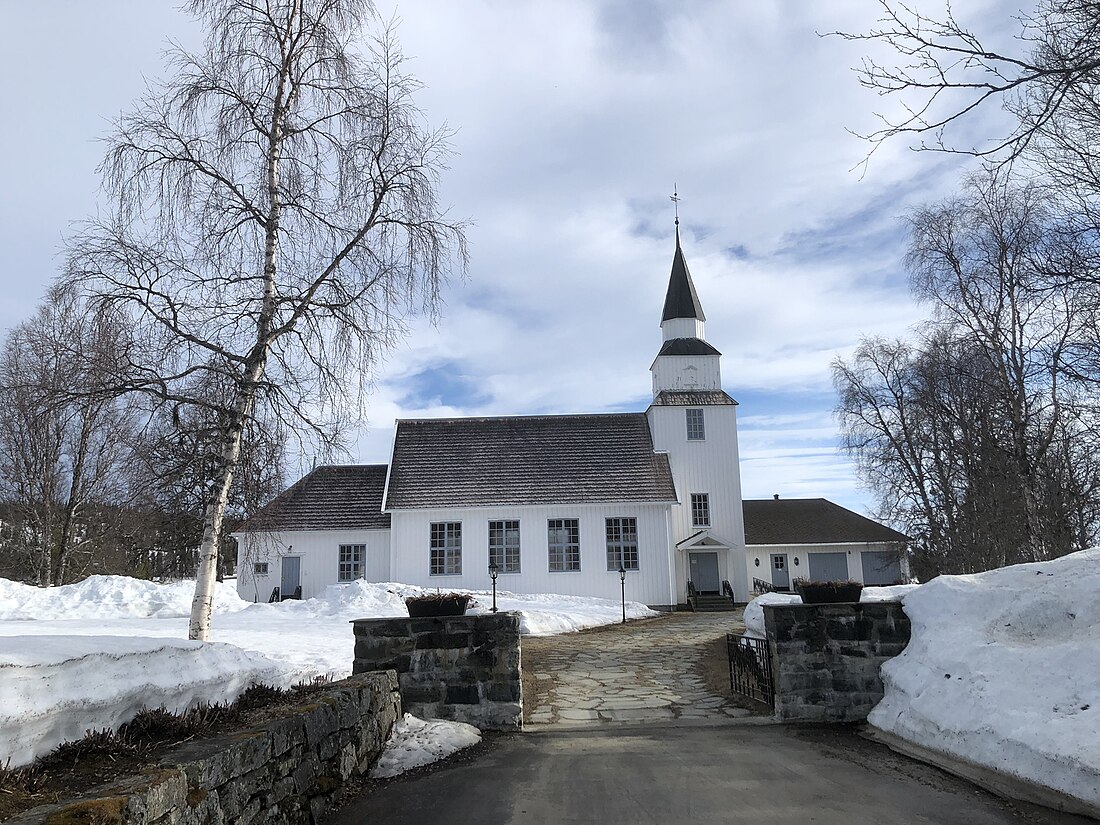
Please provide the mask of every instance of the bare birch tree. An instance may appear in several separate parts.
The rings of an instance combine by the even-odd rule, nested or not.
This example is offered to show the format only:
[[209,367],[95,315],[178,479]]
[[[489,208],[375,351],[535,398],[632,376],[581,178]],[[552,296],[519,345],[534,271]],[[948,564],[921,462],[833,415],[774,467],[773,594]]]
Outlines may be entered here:
[[[1018,16],[1019,31],[1007,48],[994,48],[987,33],[974,32],[957,19],[950,4],[925,0],[923,12],[916,4],[879,0],[882,13],[877,26],[866,32],[832,32],[843,39],[883,44],[898,57],[896,61],[865,58],[858,74],[862,86],[901,103],[898,116],[879,115],[883,126],[865,137],[875,143],[898,137],[914,139],[918,148],[1008,159],[1019,157],[1039,143],[1062,142],[1076,131],[1076,146],[1064,143],[1062,147],[1081,162],[1075,167],[1096,180],[1093,166],[1100,119],[1096,104],[1100,80],[1100,18],[1095,0],[1039,0],[1033,12]],[[1008,111],[1014,121],[1007,131],[976,142],[966,136],[965,121],[992,106]]]
[[93,537],[115,519],[128,494],[127,466],[139,416],[133,405],[111,390],[125,351],[126,334],[109,314],[90,316],[74,295],[55,289],[32,318],[12,330],[0,350],[0,500],[8,502],[15,528],[6,548],[15,569],[42,586],[64,584],[81,571],[97,548]]
[[219,423],[217,462],[212,466],[189,636],[209,640],[217,556],[230,489],[241,458],[242,436],[261,402],[286,424],[323,441],[331,438],[341,405],[361,392],[379,351],[400,337],[406,313],[436,309],[441,282],[456,264],[465,266],[464,227],[448,218],[437,202],[438,177],[449,155],[445,132],[426,128],[412,98],[419,85],[402,71],[402,57],[388,28],[369,41],[361,36],[373,13],[368,0],[193,0],[186,6],[206,27],[205,49],[200,53],[172,52],[173,78],[154,88],[117,122],[102,169],[105,188],[115,203],[110,219],[90,223],[74,242],[67,278],[102,308],[127,314],[144,346],[124,384],[167,405],[207,410]]

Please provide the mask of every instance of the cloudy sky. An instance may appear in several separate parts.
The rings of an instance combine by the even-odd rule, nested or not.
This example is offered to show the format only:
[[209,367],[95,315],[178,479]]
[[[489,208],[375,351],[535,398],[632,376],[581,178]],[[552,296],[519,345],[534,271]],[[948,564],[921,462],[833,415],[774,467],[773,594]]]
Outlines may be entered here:
[[[906,239],[902,219],[910,206],[948,194],[967,166],[961,161],[910,152],[904,144],[885,145],[861,168],[868,146],[848,133],[874,129],[874,113],[894,105],[859,87],[853,71],[868,47],[816,35],[818,31],[869,29],[877,17],[876,4],[866,0],[731,2],[727,0],[377,0],[382,18],[395,17],[410,70],[426,85],[418,100],[431,123],[451,125],[456,154],[442,186],[454,216],[472,220],[469,279],[451,284],[439,326],[413,321],[411,336],[380,367],[361,436],[351,447],[351,461],[386,461],[395,417],[644,410],[650,399],[649,367],[660,343],[659,320],[673,249],[672,186],[678,186],[683,245],[707,318],[707,338],[723,352],[724,387],[738,400],[744,496],[824,496],[863,512],[872,506],[849,461],[838,453],[829,363],[869,335],[906,335],[925,313],[909,299],[901,263]],[[142,91],[146,78],[163,77],[162,53],[169,39],[197,48],[202,32],[169,2],[44,0],[3,4],[9,36],[0,55],[5,126],[0,132],[0,246],[3,252],[0,331],[27,317],[54,276],[70,225],[97,210],[99,138]],[[967,0],[964,22],[1008,33],[1013,3]]]

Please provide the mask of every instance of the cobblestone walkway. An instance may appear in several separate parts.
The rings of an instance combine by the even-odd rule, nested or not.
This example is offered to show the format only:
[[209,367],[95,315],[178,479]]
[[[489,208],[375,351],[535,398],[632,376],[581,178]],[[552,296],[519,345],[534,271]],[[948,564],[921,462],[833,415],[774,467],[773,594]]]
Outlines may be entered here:
[[[667,721],[677,719],[723,719],[753,715],[750,711],[732,704],[725,671],[724,634],[744,630],[740,611],[733,613],[682,613],[579,633],[523,640],[525,723],[582,726],[619,722]],[[716,639],[722,639],[721,657],[717,654]]]

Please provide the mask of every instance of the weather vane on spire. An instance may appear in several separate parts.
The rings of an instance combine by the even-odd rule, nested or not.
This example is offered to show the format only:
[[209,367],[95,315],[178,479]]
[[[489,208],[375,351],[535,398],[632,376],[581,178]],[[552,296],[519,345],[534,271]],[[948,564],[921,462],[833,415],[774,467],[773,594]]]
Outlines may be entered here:
[[677,192],[677,186],[674,182],[674,194],[669,198],[674,202],[675,220],[675,225],[678,226],[679,224],[678,211],[678,203],[680,199]]

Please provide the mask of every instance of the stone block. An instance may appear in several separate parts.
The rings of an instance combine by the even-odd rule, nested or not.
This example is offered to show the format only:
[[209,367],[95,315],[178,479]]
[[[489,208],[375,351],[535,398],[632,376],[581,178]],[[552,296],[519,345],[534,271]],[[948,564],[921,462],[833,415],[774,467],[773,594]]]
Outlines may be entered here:
[[509,681],[505,682],[492,682],[484,685],[485,698],[492,702],[519,702],[521,698],[520,682]]
[[445,704],[449,705],[464,704],[478,704],[481,700],[477,684],[470,684],[446,684],[446,691]]
[[443,701],[447,692],[447,688],[445,684],[433,675],[428,678],[411,676],[407,681],[403,680],[401,694],[403,703],[429,703]]
[[316,756],[310,754],[301,761],[291,775],[294,783],[295,794],[306,795],[313,786],[316,779],[320,774],[320,763]]
[[382,670],[393,670],[401,673],[409,671],[411,667],[411,656],[407,654],[399,654],[386,659],[364,659],[356,658],[353,662],[353,674],[357,675],[364,673]]
[[433,632],[416,635],[415,640],[415,650],[443,650],[468,648],[470,644],[470,634],[466,632]]

